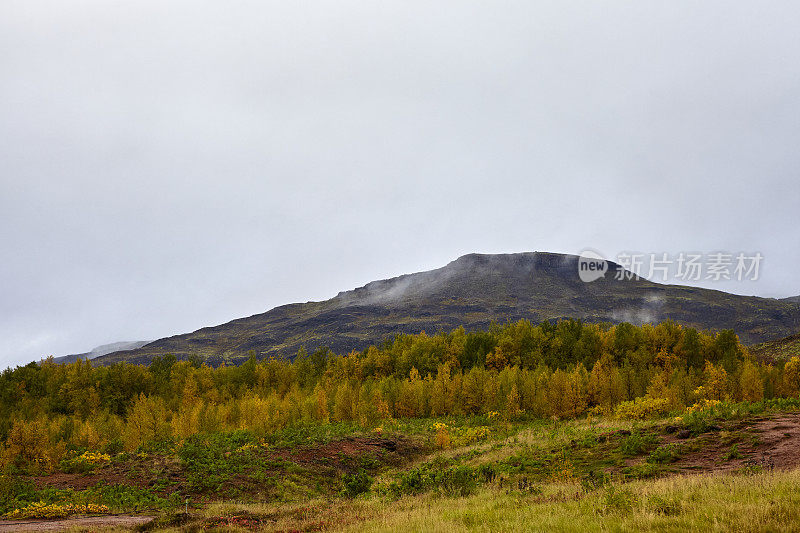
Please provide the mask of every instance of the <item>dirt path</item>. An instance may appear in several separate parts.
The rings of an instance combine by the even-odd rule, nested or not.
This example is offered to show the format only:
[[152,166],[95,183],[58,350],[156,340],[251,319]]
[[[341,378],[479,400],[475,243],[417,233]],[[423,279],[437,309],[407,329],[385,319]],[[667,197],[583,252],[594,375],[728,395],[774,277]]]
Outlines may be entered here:
[[151,521],[155,517],[149,516],[119,515],[113,515],[111,516],[85,517],[72,518],[59,520],[31,520],[27,521],[11,520],[0,520],[0,532],[49,531],[59,531],[71,528],[85,528],[90,529],[106,527],[116,527],[131,528]]
[[[724,430],[703,435],[697,438],[698,449],[687,454],[674,464],[683,473],[711,471],[733,471],[748,467],[756,467],[769,470],[774,469],[791,469],[800,466],[800,413],[786,413],[771,417],[756,417],[727,425]],[[670,437],[667,442],[678,443],[689,442]]]

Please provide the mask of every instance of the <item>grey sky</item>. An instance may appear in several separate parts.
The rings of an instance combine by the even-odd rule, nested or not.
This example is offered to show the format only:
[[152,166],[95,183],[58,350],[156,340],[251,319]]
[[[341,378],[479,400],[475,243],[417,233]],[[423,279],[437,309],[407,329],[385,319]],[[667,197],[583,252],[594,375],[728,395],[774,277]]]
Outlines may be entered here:
[[760,251],[765,257],[759,282],[703,284],[732,292],[778,297],[800,294],[797,266],[800,262],[800,5],[796,2],[322,2],[2,1],[0,13],[0,368],[52,355],[80,352],[107,342],[158,338],[253,314],[287,302],[324,299],[372,280],[438,267],[463,254],[542,250],[575,253],[588,245],[612,257],[619,252]]

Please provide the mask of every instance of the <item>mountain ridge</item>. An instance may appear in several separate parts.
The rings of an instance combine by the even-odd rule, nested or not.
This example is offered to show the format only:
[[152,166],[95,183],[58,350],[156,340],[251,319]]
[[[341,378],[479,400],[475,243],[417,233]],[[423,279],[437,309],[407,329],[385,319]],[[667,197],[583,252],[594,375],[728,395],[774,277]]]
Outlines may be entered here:
[[338,353],[360,350],[399,333],[437,332],[462,326],[471,329],[487,327],[492,321],[504,322],[525,319],[537,322],[562,318],[575,318],[591,322],[654,322],[668,319],[700,329],[734,329],[747,344],[785,337],[800,330],[800,306],[795,301],[735,295],[711,289],[655,283],[631,274],[631,279],[615,280],[615,275],[624,269],[611,261],[604,277],[587,284],[578,278],[578,256],[543,252],[525,252],[512,254],[466,254],[440,268],[373,281],[349,291],[343,291],[328,300],[286,304],[265,312],[154,341],[134,350],[115,352],[95,359],[102,364],[125,360],[144,364],[156,356],[173,353],[180,358],[196,355],[212,364],[242,361],[252,349],[260,357],[270,356],[293,357],[302,345],[310,350],[325,346]]
[[101,345],[94,348],[88,352],[83,353],[66,355],[53,358],[53,362],[61,364],[71,363],[77,361],[78,359],[91,360],[101,356],[120,351],[133,350],[141,347],[152,341],[120,341],[117,342]]

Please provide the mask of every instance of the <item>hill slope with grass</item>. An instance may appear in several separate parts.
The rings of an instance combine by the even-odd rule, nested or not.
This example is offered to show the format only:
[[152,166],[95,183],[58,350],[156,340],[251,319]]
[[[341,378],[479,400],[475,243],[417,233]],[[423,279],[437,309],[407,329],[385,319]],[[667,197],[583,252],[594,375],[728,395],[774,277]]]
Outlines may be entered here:
[[755,356],[763,360],[772,361],[787,360],[793,357],[800,357],[800,333],[777,340],[760,343],[750,347],[750,352]]
[[691,327],[716,330],[734,329],[746,345],[784,337],[800,330],[800,305],[795,301],[743,296],[703,288],[659,284],[640,278],[617,280],[614,275],[622,268],[612,262],[605,277],[591,283],[583,283],[578,276],[577,256],[536,252],[498,255],[469,254],[441,268],[373,282],[325,301],[290,304],[259,314],[189,333],[157,340],[135,350],[117,352],[97,358],[98,363],[107,364],[123,360],[145,364],[157,356],[173,353],[180,359],[194,355],[212,364],[242,362],[252,350],[258,357],[273,356],[293,357],[303,345],[309,352],[323,345],[338,353],[360,350],[400,333],[434,332],[463,326],[468,329],[485,328],[493,321],[504,323],[524,318],[534,322],[570,317],[590,322],[630,322],[636,324],[672,320]]

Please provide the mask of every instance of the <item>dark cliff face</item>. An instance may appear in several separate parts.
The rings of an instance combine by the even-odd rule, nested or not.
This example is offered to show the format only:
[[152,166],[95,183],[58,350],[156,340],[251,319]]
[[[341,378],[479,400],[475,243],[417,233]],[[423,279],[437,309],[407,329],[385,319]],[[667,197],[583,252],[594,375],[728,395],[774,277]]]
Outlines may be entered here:
[[252,349],[260,357],[267,355],[292,357],[302,345],[309,350],[325,345],[338,353],[364,348],[399,333],[434,332],[464,326],[468,329],[488,326],[492,321],[505,322],[524,318],[536,322],[568,317],[595,322],[656,322],[668,319],[690,326],[706,329],[734,329],[746,344],[787,336],[800,330],[800,305],[793,301],[739,296],[712,290],[672,285],[660,285],[640,278],[616,280],[613,275],[620,267],[612,262],[606,276],[588,284],[579,280],[577,256],[534,252],[496,255],[468,254],[438,269],[373,282],[325,301],[281,306],[265,313],[153,342],[135,350],[115,353],[98,358],[98,362],[107,363],[123,360],[145,363],[155,356],[173,353],[182,358],[194,354],[213,363],[242,361]]

